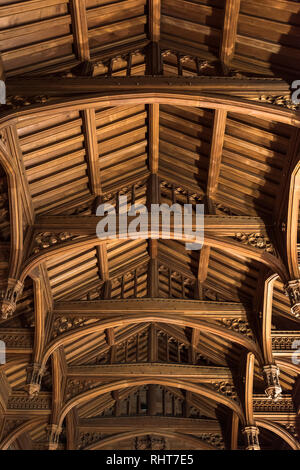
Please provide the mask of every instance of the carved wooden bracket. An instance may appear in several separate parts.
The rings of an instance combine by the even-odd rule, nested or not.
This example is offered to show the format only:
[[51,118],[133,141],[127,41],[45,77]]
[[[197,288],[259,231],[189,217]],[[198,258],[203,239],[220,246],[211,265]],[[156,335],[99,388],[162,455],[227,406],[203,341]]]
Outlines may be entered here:
[[293,315],[297,318],[299,318],[300,316],[300,279],[296,279],[296,280],[289,281],[285,286],[285,294],[289,297],[291,305],[291,311]]
[[271,364],[273,365],[267,365],[263,367],[263,374],[265,379],[266,385],[267,386],[265,390],[266,395],[271,399],[276,400],[281,397],[282,389],[279,380],[280,371],[277,365]]
[[47,427],[48,435],[48,439],[49,445],[48,449],[51,450],[57,450],[59,442],[59,438],[62,431],[62,428],[55,424],[52,424]]
[[19,298],[22,294],[23,288],[24,287],[23,283],[17,280],[9,278],[8,280],[6,289],[0,290],[0,303],[1,315],[2,319],[6,319],[14,313],[16,309],[16,305]]
[[27,370],[27,388],[29,396],[32,398],[38,395],[40,391],[41,385],[41,383],[45,370],[46,369],[39,364],[33,363]]
[[246,445],[245,450],[260,450],[259,440],[258,439],[259,431],[258,427],[254,426],[248,426],[243,429],[243,433],[245,438],[245,443]]

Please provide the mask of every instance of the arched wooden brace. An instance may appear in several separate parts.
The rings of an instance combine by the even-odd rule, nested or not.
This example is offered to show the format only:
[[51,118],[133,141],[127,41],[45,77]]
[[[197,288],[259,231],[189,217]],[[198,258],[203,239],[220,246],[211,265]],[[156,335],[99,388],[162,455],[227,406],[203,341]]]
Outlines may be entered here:
[[102,321],[96,324],[71,330],[54,339],[47,347],[43,355],[42,366],[44,366],[52,353],[59,347],[82,337],[96,332],[100,332],[106,329],[133,324],[152,322],[157,322],[177,325],[185,327],[196,328],[216,335],[238,344],[255,355],[260,365],[263,366],[263,358],[258,345],[253,341],[247,337],[239,333],[218,325],[180,315],[174,316],[167,314],[145,314],[133,314]]
[[[168,90],[168,92],[164,91],[151,91],[151,89],[146,89],[141,92],[132,91],[100,93],[92,89],[93,82],[89,83],[89,92],[72,99],[64,97],[58,98],[53,102],[28,106],[16,111],[8,111],[0,120],[0,126],[8,121],[13,119],[17,122],[21,122],[29,116],[33,117],[48,116],[53,113],[83,110],[93,108],[104,108],[109,107],[142,104],[164,104],[176,106],[187,106],[214,109],[222,109],[226,111],[253,116],[269,121],[282,122],[293,126],[300,127],[300,112],[294,111],[281,107],[252,100],[248,100],[232,96],[226,96],[218,94],[185,92]],[[81,82],[77,79],[77,88]]]
[[254,363],[255,357],[252,353],[248,353],[246,361],[245,378],[245,415],[248,426],[254,426],[255,424],[253,413],[253,390],[254,368]]
[[221,404],[234,411],[238,416],[244,426],[246,422],[244,414],[240,405],[230,398],[215,391],[207,387],[189,382],[184,380],[167,378],[155,378],[132,378],[124,380],[120,380],[106,384],[100,386],[82,393],[68,401],[64,406],[61,411],[58,422],[55,425],[60,429],[67,414],[75,407],[85,402],[109,392],[135,386],[140,386],[148,384],[161,385],[184,389],[208,398],[213,400],[217,403]]
[[264,357],[265,365],[263,368],[263,372],[266,384],[265,392],[271,399],[275,399],[279,397],[282,391],[279,381],[279,369],[274,360],[272,349],[272,342],[271,331],[272,321],[273,299],[273,293],[274,283],[278,278],[278,274],[274,274],[265,281],[263,302],[262,321],[262,348]]
[[40,390],[41,382],[44,373],[44,369],[41,365],[43,354],[46,344],[47,331],[46,330],[47,303],[45,297],[44,288],[40,269],[36,268],[29,274],[33,281],[34,299],[34,321],[35,325],[34,332],[34,344],[32,358],[32,365],[28,368],[27,383],[27,389],[30,396],[32,397],[38,394]]
[[46,425],[46,423],[45,418],[34,418],[34,419],[27,421],[19,426],[5,437],[0,444],[0,450],[8,450],[8,449],[13,442],[17,439],[24,433],[31,430],[32,429],[36,426],[43,423],[44,421]]
[[300,162],[299,160],[292,172],[290,183],[288,206],[286,233],[286,253],[290,279],[285,285],[286,293],[290,299],[292,313],[298,318],[300,318],[300,275],[298,259],[297,237],[298,233],[299,210],[300,198]]
[[[283,369],[290,371],[296,374],[300,375],[300,365],[295,364],[287,360],[281,359],[276,359],[276,364]],[[296,353],[296,350],[295,351]]]
[[0,163],[4,170],[7,176],[8,184],[9,202],[10,222],[11,242],[8,279],[6,288],[3,293],[3,297],[0,302],[2,318],[5,319],[13,313],[16,307],[16,303],[22,292],[23,288],[23,284],[20,280],[20,270],[23,259],[23,217],[22,202],[19,196],[18,191],[19,180],[17,170],[12,160],[9,156],[5,146],[0,140]]
[[254,368],[254,363],[255,357],[250,351],[247,355],[246,363],[245,378],[245,394],[244,401],[245,411],[246,425],[243,430],[243,434],[245,435],[246,446],[246,450],[260,450],[259,442],[258,437],[259,431],[256,425],[253,415],[253,390]]
[[265,420],[258,419],[256,422],[257,426],[268,430],[272,432],[278,436],[283,440],[290,446],[292,450],[300,450],[300,443],[287,431],[278,424]]
[[58,421],[63,401],[64,384],[66,379],[66,372],[63,368],[61,362],[61,356],[59,348],[52,355],[52,391],[53,395],[52,402],[52,412],[51,421],[55,423]]
[[[205,236],[205,245],[220,249],[235,256],[243,259],[247,258],[255,260],[264,264],[270,268],[273,271],[279,274],[285,284],[288,278],[288,274],[286,269],[280,259],[271,254],[251,246],[247,246],[236,241],[220,237],[208,235],[210,236]],[[23,266],[21,275],[20,276],[20,281],[23,282],[30,272],[41,263],[61,253],[74,252],[92,247],[101,245],[107,241],[99,239],[96,235],[72,241],[68,241],[59,246],[51,247],[29,258]],[[188,243],[193,243],[194,240],[185,235],[174,234],[173,238]],[[160,226],[160,235],[164,235],[164,230]],[[148,237],[148,232],[144,234],[141,231],[141,238],[143,236]]]
[[288,213],[287,222],[287,232],[286,236],[287,244],[287,253],[289,273],[292,279],[299,279],[300,277],[298,258],[297,241],[298,224],[299,216],[300,190],[300,161],[299,161],[295,167],[292,173],[291,177],[289,195]]
[[182,440],[194,446],[200,450],[216,450],[216,448],[208,443],[198,438],[186,434],[164,430],[163,432],[155,431],[146,428],[146,429],[127,432],[122,433],[118,434],[105,438],[98,442],[92,444],[84,448],[83,450],[99,450],[104,448],[105,446],[115,444],[121,441],[137,437],[148,435],[152,435],[160,437],[165,437],[177,440]]

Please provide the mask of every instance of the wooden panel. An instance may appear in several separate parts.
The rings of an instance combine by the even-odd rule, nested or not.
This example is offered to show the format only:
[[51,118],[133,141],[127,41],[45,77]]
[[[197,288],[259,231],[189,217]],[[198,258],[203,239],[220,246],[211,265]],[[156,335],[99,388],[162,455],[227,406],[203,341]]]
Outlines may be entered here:
[[219,202],[223,201],[240,213],[249,214],[272,213],[273,206],[282,176],[282,172],[292,128],[250,117],[229,113],[227,121],[218,190],[216,198]]
[[223,2],[206,2],[179,0],[162,0],[161,5],[161,39],[164,44],[177,44],[179,49],[183,44],[192,47],[196,50],[201,51],[204,55],[209,54],[217,57],[221,36],[221,31],[223,26],[224,6]]
[[146,139],[147,129],[146,122],[147,114],[144,105],[114,108],[96,113],[96,119],[99,155],[99,166],[101,174],[101,179],[104,190],[109,190],[111,186],[122,185],[126,185],[128,180],[137,180],[148,173],[147,160],[147,143]]
[[248,70],[254,72],[266,73],[277,76],[295,79],[300,68],[300,22],[299,18],[300,6],[297,2],[282,1],[270,2],[242,0],[239,18],[235,60],[233,65],[238,65],[243,70]]
[[78,112],[74,112],[63,115],[51,115],[38,121],[34,120],[23,121],[18,127],[21,149],[23,153],[26,173],[33,202],[36,213],[44,213],[53,208],[79,198],[89,195],[87,170],[87,166],[85,158],[84,139],[82,132],[82,121]]
[[100,50],[107,46],[112,47],[115,45],[123,45],[137,40],[146,38],[146,30],[147,18],[145,14],[146,0],[128,0],[120,2],[111,2],[104,5],[99,4],[93,8],[89,8],[89,3],[87,14],[89,42],[92,54],[97,50]]
[[160,144],[159,151],[160,155],[159,166],[159,175],[164,178],[173,183],[188,188],[192,191],[196,189],[201,193],[206,184],[208,170],[210,146],[210,141],[212,133],[212,128],[213,114],[209,110],[191,109],[166,106],[160,106]]
[[79,286],[82,288],[85,285],[89,285],[91,282],[99,280],[98,271],[96,251],[95,248],[79,254],[57,257],[47,263],[48,273],[52,292],[55,299],[60,299],[69,294]]
[[68,11],[68,1],[64,0],[50,0],[50,2],[30,0],[26,2],[15,2],[0,6],[0,46],[2,53],[4,68],[8,76],[24,73],[29,68],[35,70],[47,66],[47,62],[54,59],[61,63],[67,60],[71,60],[75,57],[72,49],[73,39],[71,31],[71,18]]

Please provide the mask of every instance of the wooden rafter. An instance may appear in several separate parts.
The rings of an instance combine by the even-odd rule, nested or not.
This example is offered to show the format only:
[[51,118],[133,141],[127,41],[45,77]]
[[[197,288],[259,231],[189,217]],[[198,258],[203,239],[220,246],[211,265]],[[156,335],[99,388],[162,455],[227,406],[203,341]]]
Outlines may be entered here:
[[72,22],[74,30],[74,37],[75,41],[77,58],[80,62],[89,61],[90,55],[88,37],[87,15],[86,8],[86,0],[71,0],[70,2],[71,8]]
[[96,133],[96,118],[94,109],[88,109],[83,112],[83,130],[85,135],[86,141],[86,148],[88,165],[89,173],[89,178],[91,191],[94,196],[98,196],[102,194],[102,190],[100,178],[99,162],[99,158],[98,145]]
[[160,27],[161,5],[161,0],[149,0],[149,32],[150,40],[153,42],[159,42],[160,38]]
[[[212,201],[217,191],[223,148],[227,116],[227,112],[223,110],[215,110],[213,129],[212,141],[210,155],[210,159],[208,175],[207,188],[206,192],[208,208],[210,214],[214,213],[213,205]],[[203,285],[207,277],[210,254],[210,246],[203,246],[200,252],[198,271],[198,295],[201,299]]]
[[12,124],[6,128],[8,144],[9,154],[13,161],[15,167],[16,175],[19,181],[18,190],[21,191],[22,197],[22,204],[24,209],[24,213],[25,219],[26,224],[30,225],[34,223],[35,214],[31,196],[28,182],[25,175],[25,171],[24,160],[21,149],[16,126],[15,124]]
[[220,48],[220,58],[223,65],[226,69],[228,69],[233,58],[235,50],[238,22],[240,7],[240,0],[226,0],[225,5],[225,13],[224,20],[223,33],[222,40]]
[[151,173],[156,174],[158,173],[159,163],[159,114],[160,104],[150,104],[149,107],[149,165]]
[[214,197],[217,191],[218,184],[218,180],[220,172],[221,163],[223,148],[227,116],[227,112],[223,110],[215,110],[212,141],[211,147],[209,168],[207,188],[207,195],[209,199]]

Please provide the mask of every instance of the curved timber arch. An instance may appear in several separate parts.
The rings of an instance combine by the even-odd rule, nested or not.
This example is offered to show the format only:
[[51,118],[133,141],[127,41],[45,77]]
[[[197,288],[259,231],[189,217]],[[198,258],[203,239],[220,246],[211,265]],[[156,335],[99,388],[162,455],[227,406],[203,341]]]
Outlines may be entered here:
[[200,450],[216,450],[216,448],[208,443],[202,440],[192,436],[181,433],[174,432],[165,430],[162,432],[144,429],[128,432],[122,433],[105,438],[98,442],[92,444],[84,448],[83,450],[99,450],[108,445],[110,445],[129,439],[137,437],[141,437],[147,435],[152,435],[160,437],[165,437],[178,440],[182,440],[192,445],[196,446]]
[[279,425],[265,420],[256,420],[256,423],[258,426],[268,430],[272,432],[278,436],[283,440],[290,446],[292,450],[300,450],[300,445],[292,435]]
[[274,284],[279,277],[277,274],[273,274],[266,279],[264,288],[263,307],[263,314],[262,337],[262,343],[264,358],[267,364],[271,364],[274,363],[272,348],[272,339],[271,334],[272,320],[273,298],[273,292]]
[[140,386],[149,384],[169,386],[171,387],[180,388],[213,400],[218,403],[227,407],[236,413],[241,421],[242,425],[245,425],[245,417],[241,407],[234,401],[226,396],[214,391],[214,390],[179,379],[163,378],[145,378],[141,379],[133,378],[131,379],[121,380],[100,386],[82,393],[74,397],[65,404],[60,413],[58,421],[56,424],[58,428],[61,428],[63,422],[67,414],[75,407],[92,399],[113,391],[135,386]]
[[175,319],[172,315],[152,314],[145,314],[133,314],[129,316],[125,316],[103,321],[94,325],[79,328],[76,330],[72,330],[62,335],[51,342],[48,346],[44,353],[42,363],[42,367],[45,366],[48,359],[53,352],[59,347],[82,337],[96,332],[100,332],[106,329],[140,323],[157,322],[177,325],[187,327],[196,328],[219,336],[242,346],[254,354],[261,366],[263,363],[263,358],[259,346],[247,337],[224,327],[208,323],[208,322],[192,319],[179,315]]
[[22,262],[23,252],[23,229],[22,222],[23,218],[22,209],[22,203],[18,193],[19,180],[18,177],[17,170],[12,160],[7,153],[3,144],[1,142],[0,149],[0,164],[6,173],[8,184],[9,206],[11,233],[11,243],[9,267],[9,278],[14,279],[18,279]]
[[12,443],[24,433],[32,429],[37,425],[42,423],[45,422],[45,418],[34,418],[36,419],[29,420],[22,424],[10,433],[4,438],[0,444],[0,450],[8,450],[8,449]]
[[[282,261],[273,255],[262,251],[253,247],[244,245],[236,241],[218,237],[214,237],[210,236],[205,236],[204,244],[208,246],[220,249],[228,253],[241,258],[249,258],[264,264],[280,275],[280,276],[284,283],[288,281],[288,274]],[[20,281],[23,282],[30,272],[41,263],[61,253],[71,252],[77,249],[86,249],[106,243],[106,240],[101,240],[95,235],[82,239],[66,242],[62,246],[56,247],[52,247],[31,257],[23,267],[22,272],[20,277]],[[179,240],[188,243],[193,243],[195,240],[183,235],[178,235],[174,234],[173,239]],[[163,228],[160,228],[160,237],[164,234]],[[141,231],[141,239],[145,234],[145,238],[148,233],[143,234]]]
[[299,269],[297,243],[299,213],[300,189],[300,163],[299,161],[292,173],[291,178],[290,184],[289,199],[288,209],[287,228],[287,258],[289,269],[290,275],[292,279],[299,279],[300,276]]
[[[59,112],[81,110],[95,108],[142,104],[164,104],[178,106],[185,106],[217,109],[254,116],[258,118],[280,122],[300,127],[300,113],[295,111],[290,110],[271,105],[232,96],[225,96],[218,94],[196,93],[192,91],[188,91],[184,93],[181,91],[150,91],[146,89],[139,93],[132,91],[125,91],[119,94],[113,93],[96,93],[92,88],[91,82],[85,96],[84,94],[75,98],[63,98],[41,105],[33,105],[17,111],[9,111],[6,116],[2,117],[0,121],[0,126],[5,124],[7,120],[15,119],[20,122],[29,116],[34,117],[39,117],[43,115],[48,115],[52,111],[56,113]],[[77,81],[77,87],[80,86],[80,81]],[[31,83],[31,90],[35,87]],[[116,80],[115,88],[118,83]]]

